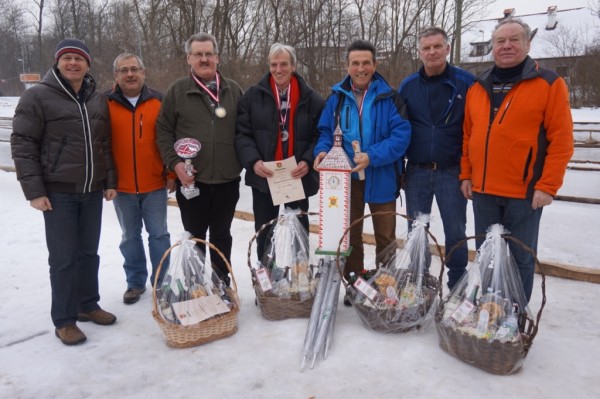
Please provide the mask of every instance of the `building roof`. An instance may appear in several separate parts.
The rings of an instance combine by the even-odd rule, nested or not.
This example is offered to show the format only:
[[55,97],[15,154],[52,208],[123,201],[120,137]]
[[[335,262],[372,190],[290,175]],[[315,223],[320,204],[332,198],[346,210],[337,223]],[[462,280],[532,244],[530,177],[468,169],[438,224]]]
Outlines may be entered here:
[[543,12],[530,14],[519,15],[516,8],[505,10],[504,14],[497,18],[478,21],[468,25],[462,33],[462,39],[461,62],[468,63],[487,62],[492,61],[491,50],[491,35],[497,23],[508,15],[519,18],[531,27],[533,37],[529,54],[533,59],[558,58],[584,55],[586,47],[595,44],[594,39],[600,35],[600,18],[594,16],[588,7],[581,7],[561,10],[554,6],[549,6]]
[[319,169],[324,170],[334,170],[343,171],[347,172],[352,170],[352,166],[349,159],[342,146],[343,136],[340,128],[338,124],[334,132],[334,144],[331,149],[323,159],[319,165]]

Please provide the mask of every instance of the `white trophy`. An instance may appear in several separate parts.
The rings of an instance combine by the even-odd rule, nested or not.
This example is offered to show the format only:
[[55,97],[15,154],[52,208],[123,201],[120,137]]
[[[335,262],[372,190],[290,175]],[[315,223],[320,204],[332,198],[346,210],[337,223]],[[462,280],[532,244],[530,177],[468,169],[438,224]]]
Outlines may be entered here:
[[[201,147],[201,143],[197,140],[192,138],[185,138],[175,141],[174,148],[178,156],[185,159],[185,171],[188,176],[194,176],[193,169],[192,160],[198,153]],[[199,196],[200,192],[193,182],[190,186],[181,185],[181,192],[186,199],[190,199]]]

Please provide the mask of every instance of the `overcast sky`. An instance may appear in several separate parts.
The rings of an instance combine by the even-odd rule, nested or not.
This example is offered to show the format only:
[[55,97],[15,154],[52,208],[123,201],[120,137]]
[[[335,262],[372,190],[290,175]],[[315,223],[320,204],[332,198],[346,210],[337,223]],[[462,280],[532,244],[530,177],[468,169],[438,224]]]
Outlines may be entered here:
[[549,6],[557,5],[559,10],[588,6],[589,0],[530,0],[526,1],[520,0],[497,0],[490,8],[487,17],[492,18],[502,15],[503,10],[509,8],[516,8],[516,15],[545,12]]

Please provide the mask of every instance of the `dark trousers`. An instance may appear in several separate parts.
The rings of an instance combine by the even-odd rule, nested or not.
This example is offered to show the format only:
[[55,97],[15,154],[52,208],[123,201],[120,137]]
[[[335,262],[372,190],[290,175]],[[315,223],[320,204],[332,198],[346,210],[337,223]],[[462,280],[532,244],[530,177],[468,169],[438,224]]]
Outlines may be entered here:
[[[369,267],[364,265],[364,248],[362,235],[363,231],[364,220],[362,220],[350,229],[350,243],[352,250],[345,263],[344,274],[345,278],[349,279],[351,271],[358,277],[362,270]],[[391,242],[395,241],[396,221],[396,214],[380,215],[372,217],[373,228],[376,245],[376,260],[379,259],[381,254]],[[364,198],[365,182],[364,180],[351,179],[351,206],[350,221],[351,223],[364,216],[365,206]],[[370,212],[395,212],[396,208],[396,200],[391,202],[379,204],[375,203],[368,203]]]
[[[475,224],[475,231],[477,235],[484,234],[490,226],[497,223],[501,224],[516,238],[531,249],[537,254],[539,227],[543,208],[532,209],[532,199],[517,199],[477,193],[473,193],[473,205]],[[518,268],[526,299],[530,300],[533,288],[535,261],[533,256],[519,245],[509,240],[508,245]],[[477,249],[483,244],[485,238],[476,239]]]
[[[179,183],[176,193],[176,199],[181,213],[181,217],[184,228],[196,238],[206,240],[207,230],[210,237],[208,241],[219,249],[231,264],[231,251],[232,245],[231,226],[239,196],[239,188],[240,178],[233,181],[220,184],[208,184],[195,182],[200,191],[200,195],[191,199],[186,199],[181,193]],[[224,261],[212,248],[210,254],[211,263],[219,278],[229,285],[230,281],[228,276],[229,271]],[[205,254],[207,246],[198,244],[199,249]]]
[[[279,206],[274,206],[272,200],[270,193],[264,193],[255,188],[252,188],[253,202],[253,210],[255,221],[255,231],[257,232],[263,224],[267,223],[278,217],[280,208]],[[271,233],[274,226],[272,226],[259,234],[256,239],[257,245],[257,252],[258,260],[262,262],[267,239],[272,235]],[[284,204],[287,209],[298,210],[308,212],[309,202],[308,198],[305,199]],[[307,216],[302,216],[298,218],[308,232],[309,225],[309,221]]]
[[64,193],[47,193],[53,210],[44,212],[46,240],[49,254],[50,278],[52,293],[51,315],[54,325],[59,328],[76,323],[78,312],[88,312],[98,309],[99,296],[98,277],[99,262],[98,249],[100,236],[103,201],[103,191],[98,191],[86,194]]

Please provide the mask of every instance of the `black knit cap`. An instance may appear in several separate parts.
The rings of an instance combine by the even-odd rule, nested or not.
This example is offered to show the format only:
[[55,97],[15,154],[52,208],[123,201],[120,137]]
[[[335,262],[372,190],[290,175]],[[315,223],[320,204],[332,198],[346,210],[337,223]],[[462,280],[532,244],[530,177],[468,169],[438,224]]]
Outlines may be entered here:
[[83,41],[73,38],[67,38],[58,43],[57,48],[56,46],[55,61],[58,62],[59,57],[66,53],[75,53],[80,55],[86,59],[89,67],[91,63],[91,58],[89,49],[87,45]]

